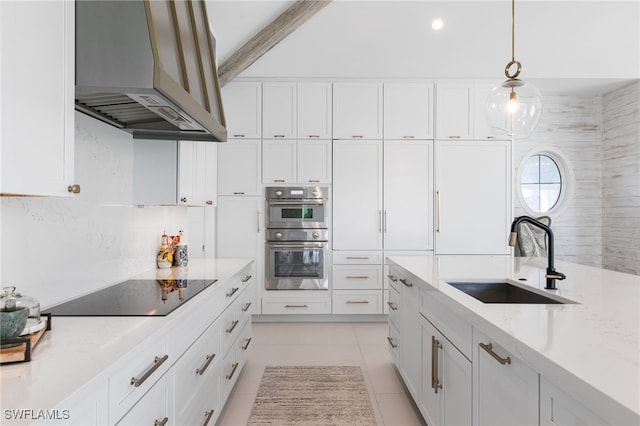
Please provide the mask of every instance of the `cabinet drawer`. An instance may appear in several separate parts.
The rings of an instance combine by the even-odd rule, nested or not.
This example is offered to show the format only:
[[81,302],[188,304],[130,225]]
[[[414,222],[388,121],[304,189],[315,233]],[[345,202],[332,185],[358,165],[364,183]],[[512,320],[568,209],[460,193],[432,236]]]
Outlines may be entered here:
[[222,353],[226,353],[235,339],[236,339],[239,334],[244,316],[237,304],[233,304],[222,316],[220,322],[220,328],[221,326],[220,335],[221,349]]
[[138,404],[133,407],[117,424],[119,426],[133,426],[161,424],[165,418],[168,425],[175,424],[174,420],[172,399],[173,395],[173,374],[169,373],[164,375],[151,389]]
[[390,289],[392,289],[399,293],[400,291],[400,286],[401,284],[399,280],[400,273],[399,272],[396,268],[390,267],[389,268],[388,272],[385,277],[385,281]]
[[331,314],[331,300],[327,299],[312,299],[298,298],[276,299],[268,299],[262,298],[262,314]]
[[461,316],[451,311],[436,299],[440,294],[438,290],[430,290],[423,288],[420,292],[420,313],[426,318],[445,336],[450,340],[453,345],[469,359],[472,359],[472,326],[461,318]]
[[333,289],[359,290],[362,289],[383,289],[382,270],[382,265],[333,265]]
[[333,264],[336,265],[363,264],[382,264],[383,257],[381,252],[356,252],[334,251],[332,254]]
[[169,337],[163,333],[146,340],[119,362],[118,367],[114,369],[115,373],[110,376],[109,383],[110,418],[114,420],[118,419],[134,405],[172,365],[175,360],[170,357]]
[[244,325],[237,340],[235,345],[236,353],[236,360],[244,364],[248,357],[248,351],[250,350],[252,337],[252,325],[251,321],[247,321]]
[[333,314],[382,314],[382,290],[374,291],[340,290],[335,290],[333,294]]
[[387,339],[388,343],[388,349],[394,363],[398,366],[399,358],[400,336],[399,332],[394,324],[390,322],[389,325],[389,331]]
[[178,395],[176,389],[176,425],[214,425],[222,409],[221,402],[221,393],[222,359],[210,368],[212,368],[211,376],[207,380],[197,391],[193,389],[187,390],[185,392],[194,394],[194,396],[187,405],[183,406],[178,405],[177,397]]
[[388,311],[388,320],[392,323],[398,328],[400,324],[399,322],[400,320],[399,315],[401,303],[400,298],[400,294],[392,288],[388,290],[388,299],[385,301],[387,305]]
[[198,398],[199,394],[198,390],[206,388],[206,392],[210,391],[212,381],[215,370],[220,363],[223,356],[220,350],[220,321],[215,321],[174,366],[176,390],[175,401],[179,416],[182,412],[193,400]]

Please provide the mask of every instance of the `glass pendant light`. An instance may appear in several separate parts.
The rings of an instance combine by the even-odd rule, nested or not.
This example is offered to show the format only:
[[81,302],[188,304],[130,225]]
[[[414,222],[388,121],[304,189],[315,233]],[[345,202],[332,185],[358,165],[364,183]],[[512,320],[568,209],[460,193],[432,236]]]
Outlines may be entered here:
[[494,88],[487,97],[485,105],[485,116],[488,123],[494,133],[499,136],[507,135],[511,137],[526,138],[531,135],[539,120],[542,108],[542,98],[539,90],[531,84],[518,79],[522,67],[519,61],[515,60],[514,50],[515,18],[515,0],[512,0],[512,23],[511,27],[512,47],[512,58],[505,68],[505,75],[508,79],[500,85]]

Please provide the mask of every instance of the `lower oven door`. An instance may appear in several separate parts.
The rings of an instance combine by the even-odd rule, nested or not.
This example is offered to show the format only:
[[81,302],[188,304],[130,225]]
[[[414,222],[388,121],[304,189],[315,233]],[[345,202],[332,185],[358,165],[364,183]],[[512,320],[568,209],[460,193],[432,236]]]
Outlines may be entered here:
[[326,260],[328,243],[324,242],[294,243],[268,242],[266,253],[266,290],[328,290],[328,266]]

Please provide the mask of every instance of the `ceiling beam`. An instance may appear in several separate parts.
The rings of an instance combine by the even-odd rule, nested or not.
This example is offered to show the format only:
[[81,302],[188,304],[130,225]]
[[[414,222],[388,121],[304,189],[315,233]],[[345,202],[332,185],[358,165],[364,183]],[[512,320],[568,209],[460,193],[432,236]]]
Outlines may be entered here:
[[222,87],[246,69],[276,45],[318,12],[328,5],[333,0],[297,0],[295,3],[230,56],[219,68],[219,78]]

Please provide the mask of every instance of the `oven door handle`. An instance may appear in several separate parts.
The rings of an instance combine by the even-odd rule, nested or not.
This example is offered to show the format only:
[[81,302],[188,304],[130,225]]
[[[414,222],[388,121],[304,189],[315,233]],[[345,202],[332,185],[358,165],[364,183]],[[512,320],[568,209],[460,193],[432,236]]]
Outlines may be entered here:
[[324,206],[324,200],[300,200],[299,202],[285,201],[268,201],[269,206],[274,206],[272,207],[281,206],[299,207],[314,206]]
[[300,248],[323,248],[327,243],[318,242],[302,243],[274,243],[270,242],[266,244],[268,244],[269,248],[274,249],[281,249],[285,248],[286,249],[293,248],[297,249]]

